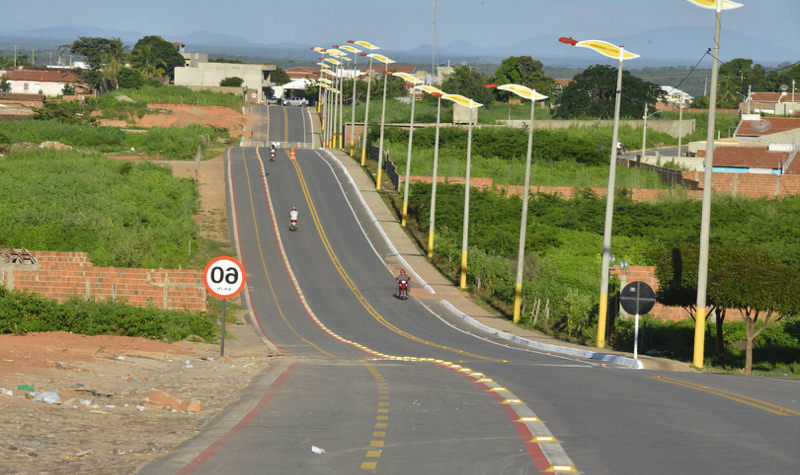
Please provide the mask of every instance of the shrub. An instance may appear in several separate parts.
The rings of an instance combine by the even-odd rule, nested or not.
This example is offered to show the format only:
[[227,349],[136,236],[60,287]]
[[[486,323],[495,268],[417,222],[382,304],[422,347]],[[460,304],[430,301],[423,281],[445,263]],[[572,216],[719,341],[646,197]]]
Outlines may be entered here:
[[226,77],[220,81],[220,86],[237,87],[241,87],[244,81],[242,78],[236,77]]
[[117,77],[118,83],[120,88],[135,89],[142,87],[145,78],[139,70],[132,68],[126,67],[119,70]]

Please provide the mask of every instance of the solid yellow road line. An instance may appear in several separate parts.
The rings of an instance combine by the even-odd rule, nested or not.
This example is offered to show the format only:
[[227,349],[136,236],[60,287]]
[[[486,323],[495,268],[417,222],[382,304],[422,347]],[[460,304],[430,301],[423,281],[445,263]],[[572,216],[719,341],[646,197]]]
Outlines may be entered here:
[[333,249],[328,239],[317,212],[301,169],[296,160],[293,164],[312,218],[323,245],[332,263],[343,280],[365,310],[377,321],[390,330],[413,341],[426,345],[453,352],[461,355],[494,362],[505,362],[505,360],[484,356],[448,346],[434,343],[411,334],[402,330],[387,320],[370,304],[368,300],[360,291],[340,262]]
[[288,115],[288,111],[286,107],[283,108],[284,116],[284,138],[283,142],[287,144],[288,144],[289,132]]
[[765,401],[734,392],[698,384],[683,380],[658,376],[651,376],[650,379],[656,380],[718,396],[768,412],[778,415],[783,416],[793,415],[800,416],[800,412]]
[[363,470],[375,470],[378,463],[374,462],[363,462],[360,467]]
[[[329,358],[335,358],[334,355],[322,349],[300,335],[286,317],[273,286],[270,275],[266,265],[257,223],[254,200],[249,171],[245,158],[245,149],[242,147],[242,160],[247,180],[250,205],[253,222],[254,232],[256,238],[258,249],[262,270],[266,278],[269,290],[274,300],[279,314],[291,332],[301,340]],[[256,146],[256,153],[259,160],[261,160],[260,154]]]

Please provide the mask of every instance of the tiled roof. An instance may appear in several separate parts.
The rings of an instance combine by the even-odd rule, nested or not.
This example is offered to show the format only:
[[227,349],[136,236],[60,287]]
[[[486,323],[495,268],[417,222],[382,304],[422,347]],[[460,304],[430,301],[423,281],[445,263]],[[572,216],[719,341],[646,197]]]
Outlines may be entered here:
[[5,100],[12,101],[44,101],[46,97],[45,95],[35,94],[8,93],[7,93],[0,93],[0,102]]
[[[714,167],[734,167],[751,168],[774,169],[781,168],[790,155],[788,152],[769,151],[767,148],[754,147],[720,146],[714,148],[714,156],[713,163]],[[697,155],[700,157],[705,157],[705,150],[699,150]]]
[[66,71],[54,70],[31,70],[25,69],[23,70],[10,70],[5,73],[5,75],[9,80],[20,81],[52,82],[61,83],[77,83],[81,82],[80,78],[74,73]]
[[749,136],[747,137],[767,135],[778,133],[796,129],[800,129],[800,118],[781,118],[777,117],[767,118],[763,117],[759,120],[744,120],[740,122],[735,134],[737,136]]
[[751,92],[751,101],[756,102],[773,102],[777,103],[779,100],[782,94],[781,92]]
[[573,79],[569,79],[561,78],[559,79],[554,79],[555,83],[564,86],[566,86],[575,81]]

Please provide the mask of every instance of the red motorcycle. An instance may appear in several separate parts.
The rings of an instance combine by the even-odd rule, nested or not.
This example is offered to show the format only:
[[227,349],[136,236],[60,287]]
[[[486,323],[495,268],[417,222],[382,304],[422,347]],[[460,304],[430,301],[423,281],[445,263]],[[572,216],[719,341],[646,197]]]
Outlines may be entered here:
[[398,292],[397,297],[402,300],[406,300],[408,297],[409,279],[405,278],[400,278],[402,279],[398,279]]
[[295,231],[297,228],[297,219],[290,219],[289,222],[289,228],[291,231]]

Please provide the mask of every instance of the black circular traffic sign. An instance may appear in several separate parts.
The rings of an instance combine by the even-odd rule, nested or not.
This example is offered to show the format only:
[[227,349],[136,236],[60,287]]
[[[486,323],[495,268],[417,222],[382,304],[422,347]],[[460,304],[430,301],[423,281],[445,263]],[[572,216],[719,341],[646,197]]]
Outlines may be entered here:
[[630,314],[643,315],[649,312],[653,307],[656,301],[655,293],[649,285],[640,281],[636,281],[628,284],[624,287],[620,293],[620,302],[624,310]]

